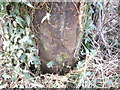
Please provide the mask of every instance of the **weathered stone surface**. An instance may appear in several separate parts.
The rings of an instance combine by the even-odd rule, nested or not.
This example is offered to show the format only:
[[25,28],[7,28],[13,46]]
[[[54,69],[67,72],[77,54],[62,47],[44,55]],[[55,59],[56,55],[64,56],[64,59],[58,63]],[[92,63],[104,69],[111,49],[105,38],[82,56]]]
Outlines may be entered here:
[[[41,63],[41,68],[43,72],[58,73],[62,72],[65,73],[69,71],[69,68],[66,67],[70,66],[74,66],[74,65],[76,61],[75,61],[73,56],[75,48],[76,48],[78,32],[77,33],[78,23],[78,13],[77,13],[75,5],[72,3],[53,3],[52,5],[52,9],[50,13],[51,14],[49,23],[46,19],[42,24],[41,21],[46,14],[46,9],[44,9],[36,10],[34,17],[34,21],[33,22],[34,26],[37,31],[36,35],[39,39],[38,43],[39,47],[39,52],[42,64]],[[46,64],[51,61],[54,61],[54,63],[53,67],[49,68],[46,65]]]

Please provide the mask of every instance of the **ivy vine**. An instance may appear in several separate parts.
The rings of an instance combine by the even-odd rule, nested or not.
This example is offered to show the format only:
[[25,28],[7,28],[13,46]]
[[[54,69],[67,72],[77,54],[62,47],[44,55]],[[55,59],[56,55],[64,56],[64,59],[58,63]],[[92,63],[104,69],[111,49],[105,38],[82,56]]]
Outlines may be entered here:
[[[1,56],[3,57],[4,55],[6,59],[6,63],[4,63],[4,66],[10,70],[14,71],[12,77],[11,75],[12,79],[17,77],[19,73],[23,74],[28,77],[31,74],[27,72],[32,68],[30,67],[35,68],[31,71],[35,74],[38,74],[40,70],[40,59],[38,55],[37,54],[38,51],[36,47],[35,37],[34,36],[31,32],[30,26],[31,20],[30,22],[31,18],[29,11],[32,7],[33,8],[32,4],[28,2],[26,3],[18,2],[20,3],[12,2],[1,2],[0,4],[2,8],[1,9],[0,15],[1,19],[4,26],[3,27],[0,31],[4,32],[1,34],[3,38],[3,52],[1,52]],[[3,77],[4,79],[6,75],[3,75]]]

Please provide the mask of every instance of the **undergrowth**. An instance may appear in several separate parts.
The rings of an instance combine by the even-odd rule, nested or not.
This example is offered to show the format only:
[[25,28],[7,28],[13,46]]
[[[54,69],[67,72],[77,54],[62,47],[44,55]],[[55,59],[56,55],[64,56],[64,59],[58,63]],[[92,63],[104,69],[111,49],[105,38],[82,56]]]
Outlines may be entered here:
[[44,75],[40,74],[40,59],[38,55],[38,51],[36,46],[35,37],[32,32],[30,26],[32,22],[31,23],[32,16],[30,12],[28,11],[33,10],[34,12],[34,7],[31,3],[27,2],[28,3],[23,3],[19,2],[19,3],[0,2],[1,7],[0,18],[0,33],[3,44],[0,44],[3,48],[0,52],[0,89],[3,88],[13,88],[17,87],[22,88],[33,88],[37,87],[42,88],[64,88],[68,87],[85,88],[109,88],[113,87],[114,88],[119,87],[119,61],[120,55],[119,57],[120,40],[119,33],[120,33],[119,29],[120,25],[118,22],[119,17],[118,16],[118,3],[107,3],[95,2],[97,3],[90,2],[85,4],[85,7],[82,18],[81,26],[84,32],[80,53],[79,51],[79,60],[76,68],[75,69],[70,71],[67,75],[61,76],[50,74],[48,74]]
[[[37,54],[38,51],[36,47],[35,38],[33,34],[31,34],[30,24],[31,22],[30,13],[28,12],[30,8],[33,8],[31,4],[26,2],[25,3],[7,2],[1,2],[0,4],[2,8],[1,9],[1,14],[0,12],[1,20],[1,35],[3,40],[2,47],[3,49],[0,54],[1,57],[0,62],[1,69],[0,72],[1,79],[2,79],[0,84],[3,85],[5,85],[9,83],[11,88],[14,87],[15,81],[16,83],[19,79],[20,78],[24,78],[22,77],[29,79],[30,77],[31,79],[34,74],[40,74],[40,59],[38,55]],[[5,87],[9,87],[8,85]]]
[[[119,33],[120,33],[119,28],[119,23],[117,22],[118,18],[118,10],[116,3],[106,4],[98,2],[96,4],[90,3],[88,3],[88,7],[87,20],[85,24],[85,29],[84,38],[81,49],[80,54],[81,59],[78,63],[77,66],[77,70],[73,73],[78,73],[76,74],[72,74],[74,75],[70,77],[71,83],[72,81],[73,87],[81,88],[80,87],[86,88],[84,87],[91,88],[112,88],[110,87],[118,88],[119,86],[119,45],[119,38],[120,40]],[[111,14],[113,15],[108,15]],[[114,6],[115,4],[116,6]],[[114,21],[113,19],[114,17]],[[113,24],[110,24],[111,23]],[[78,74],[79,73],[81,74]]]

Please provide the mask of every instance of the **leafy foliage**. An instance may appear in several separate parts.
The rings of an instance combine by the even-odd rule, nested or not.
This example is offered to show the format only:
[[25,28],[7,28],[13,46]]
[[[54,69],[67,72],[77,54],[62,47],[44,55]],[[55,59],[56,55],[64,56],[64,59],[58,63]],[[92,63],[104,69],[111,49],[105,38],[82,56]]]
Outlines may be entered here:
[[[29,9],[26,5],[33,8],[31,4],[29,3],[13,3],[15,2],[9,3],[5,2],[1,2],[0,4],[3,8],[0,13],[1,17],[4,21],[4,28],[1,30],[3,31],[3,35],[2,35],[4,39],[3,44],[3,53],[0,53],[0,55],[1,59],[4,55],[6,63],[4,63],[4,67],[8,68],[9,73],[11,70],[12,72],[11,76],[5,71],[2,76],[6,81],[9,78],[11,78],[11,80],[16,80],[19,75],[22,74],[28,77],[30,74],[29,72],[25,73],[24,71],[28,71],[32,63],[35,67],[36,68],[40,71],[40,59],[38,55],[37,57],[37,52],[38,52],[35,45],[36,45],[34,38],[35,38],[33,34],[31,34],[30,25],[31,21],[30,16],[28,10]],[[10,15],[7,15],[6,8],[9,5],[11,5],[12,9],[11,8],[7,8],[10,13]],[[23,10],[26,10],[22,12],[21,7],[22,7],[26,8]],[[26,12],[25,13],[25,14],[22,13]]]
[[[119,72],[115,71],[118,68],[118,56],[116,54],[114,58],[112,57],[114,56],[112,53],[110,54],[111,49],[109,48],[114,48],[114,45],[115,43],[113,38],[113,44],[109,45],[111,44],[106,40],[109,39],[111,37],[115,37],[113,36],[109,36],[109,34],[107,38],[106,39],[107,34],[103,33],[103,31],[106,32],[106,29],[104,28],[108,28],[111,26],[103,24],[106,22],[104,17],[109,11],[111,7],[106,8],[108,7],[102,2],[96,2],[96,4],[89,2],[87,5],[87,14],[86,12],[87,18],[85,24],[85,30],[83,43],[81,49],[80,54],[82,58],[82,61],[79,61],[77,65],[78,70],[80,70],[79,74],[76,74],[72,77],[70,78],[76,77],[77,81],[76,79],[75,86],[73,87],[86,87],[90,88],[92,87],[96,88],[103,87],[116,87],[118,84],[118,78],[119,78],[117,73]],[[110,28],[110,30],[114,32],[117,31],[117,28],[114,30]],[[114,79],[112,78],[111,77],[112,74],[114,77]],[[116,41],[118,42],[118,40],[116,37]],[[111,69],[113,70],[114,68],[114,71],[110,71]],[[116,65],[114,62],[115,62],[117,63]],[[105,10],[109,9],[108,10],[108,11]],[[115,64],[113,66],[113,63]],[[84,68],[83,69],[83,70],[80,69]],[[109,63],[112,62],[111,64]],[[107,74],[109,73],[110,75]],[[113,84],[114,82],[114,86]]]
[[[40,70],[40,60],[38,55],[37,54],[37,50],[36,46],[35,37],[31,32],[30,26],[31,22],[31,17],[29,12],[28,12],[30,8],[34,8],[30,2],[22,3],[18,1],[17,3],[11,2],[13,3],[5,2],[0,2],[1,9],[0,16],[0,35],[2,35],[3,41],[3,51],[0,51],[0,88],[10,87],[13,88],[15,87],[24,88],[24,85],[28,86],[28,88],[34,87],[38,87],[42,88],[47,86],[49,88],[53,87],[54,88],[59,87],[57,88],[63,87],[92,88],[103,88],[118,87],[119,85],[119,74],[120,74],[117,70],[119,69],[118,61],[119,55],[119,41],[120,43],[119,34],[119,30],[117,29],[120,25],[115,23],[115,21],[111,24],[113,18],[109,20],[108,18],[111,17],[112,16],[107,14],[110,13],[114,11],[114,7],[113,6],[108,4],[104,5],[104,3],[98,2],[94,3],[90,2],[86,4],[87,10],[83,13],[87,16],[83,17],[83,24],[85,24],[84,31],[84,37],[79,55],[81,59],[78,62],[76,69],[72,71],[65,76],[59,76],[51,74],[41,75],[41,77],[36,77],[34,76],[35,72]],[[49,12],[42,20],[42,24],[47,18],[48,22],[50,18]],[[66,55],[61,55],[60,60],[64,61],[67,57]],[[48,67],[53,67],[54,63],[53,61],[52,61],[47,64]],[[31,67],[32,67],[34,71],[33,73],[29,72],[29,71]],[[107,15],[108,19],[106,23],[106,18],[103,17]],[[12,7],[8,9],[7,7],[8,5],[12,6]],[[45,84],[45,86],[44,86],[40,84]],[[7,84],[10,83],[9,85]]]

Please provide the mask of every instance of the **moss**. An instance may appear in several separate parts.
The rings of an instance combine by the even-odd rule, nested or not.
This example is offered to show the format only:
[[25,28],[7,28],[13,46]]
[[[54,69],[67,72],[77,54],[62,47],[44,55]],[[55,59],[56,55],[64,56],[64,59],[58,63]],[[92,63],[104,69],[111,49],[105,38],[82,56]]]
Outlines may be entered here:
[[68,57],[69,56],[65,53],[62,53],[60,56],[60,60],[63,61],[65,61]]

